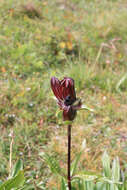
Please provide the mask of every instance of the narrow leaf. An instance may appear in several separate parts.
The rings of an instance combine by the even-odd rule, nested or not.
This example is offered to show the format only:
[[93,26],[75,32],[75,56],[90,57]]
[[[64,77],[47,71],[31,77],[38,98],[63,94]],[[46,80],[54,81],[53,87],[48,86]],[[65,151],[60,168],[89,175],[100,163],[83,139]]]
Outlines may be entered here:
[[113,160],[112,171],[112,180],[117,181],[121,180],[120,179],[120,169],[119,158],[117,157]]
[[82,154],[82,151],[80,151],[77,155],[75,159],[71,165],[71,175],[72,177],[75,173],[78,165],[78,163]]
[[79,109],[82,110],[87,110],[91,112],[95,112],[94,109],[90,108],[87,106],[83,104],[81,108]]
[[99,178],[99,181],[104,182],[110,184],[122,184],[122,182],[116,181],[113,180],[106,177],[101,177],[103,178]]
[[58,162],[54,157],[47,154],[44,154],[43,157],[45,161],[49,167],[52,173],[57,174],[63,176],[64,175],[61,168],[60,167]]
[[72,178],[78,178],[82,179],[86,181],[92,181],[98,178],[98,176],[94,175],[90,175],[83,173],[79,173],[77,174]]
[[125,81],[127,77],[127,73],[123,76],[122,77],[119,81],[116,86],[116,90],[119,92],[122,92],[120,90],[120,86],[123,85],[121,84],[125,82],[123,81]]
[[102,157],[102,162],[104,175],[105,177],[109,177],[110,179],[111,175],[111,171],[110,164],[110,159],[106,151],[105,151]]
[[19,159],[16,163],[12,171],[12,177],[15,177],[20,170],[23,170],[23,164],[22,160]]
[[86,189],[89,190],[94,190],[95,185],[94,184],[93,182],[86,182]]
[[67,188],[67,186],[65,182],[64,178],[62,178],[61,183],[61,190],[66,190]]

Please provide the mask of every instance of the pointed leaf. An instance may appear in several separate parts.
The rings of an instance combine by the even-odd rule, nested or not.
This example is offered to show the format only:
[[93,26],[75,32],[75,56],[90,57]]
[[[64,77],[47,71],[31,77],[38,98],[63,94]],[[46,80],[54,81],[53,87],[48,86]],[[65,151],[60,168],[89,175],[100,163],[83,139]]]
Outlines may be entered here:
[[91,112],[95,112],[94,109],[90,108],[87,106],[83,104],[80,109],[81,110],[87,110]]
[[17,188],[24,184],[25,179],[23,171],[19,171],[19,173],[14,177],[8,180],[0,186],[0,190],[10,190],[14,188]]
[[122,182],[112,180],[106,177],[101,177],[103,178],[99,178],[99,181],[105,182],[111,184],[122,184]]
[[86,182],[86,189],[89,190],[94,190],[95,184],[92,182]]
[[119,92],[121,92],[120,87],[122,84],[123,82],[124,84],[124,80],[125,81],[127,77],[127,73],[123,76],[122,77],[119,81],[116,86],[116,90]]
[[80,151],[76,157],[74,161],[71,165],[71,175],[72,177],[75,173],[78,165],[78,163],[82,154],[82,151]]
[[67,188],[67,184],[65,182],[64,178],[62,178],[61,183],[61,190],[66,190]]
[[22,160],[19,159],[16,163],[12,171],[12,177],[15,177],[20,170],[23,170],[23,164]]
[[106,151],[105,151],[102,157],[102,161],[104,176],[105,176],[110,178],[111,176],[111,172],[110,163],[110,159]]
[[121,180],[120,179],[120,169],[119,158],[117,157],[113,160],[112,171],[112,180],[117,181]]
[[110,185],[110,190],[118,190],[118,189],[117,185],[113,184]]
[[47,164],[52,172],[52,173],[57,174],[63,176],[64,176],[63,172],[59,165],[58,161],[52,156],[49,155],[45,153],[43,156],[44,159]]
[[77,174],[72,178],[78,178],[82,179],[86,181],[92,181],[98,178],[99,177],[95,175],[91,175],[83,173],[79,173]]
[[95,190],[109,190],[109,188],[107,188],[107,184],[101,182],[97,182],[96,185],[96,186]]

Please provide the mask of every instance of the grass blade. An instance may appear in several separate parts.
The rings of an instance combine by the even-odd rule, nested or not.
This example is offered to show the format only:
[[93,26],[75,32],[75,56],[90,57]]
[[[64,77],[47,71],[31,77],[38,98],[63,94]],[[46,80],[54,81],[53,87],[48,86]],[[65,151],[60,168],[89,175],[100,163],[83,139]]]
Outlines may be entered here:
[[112,171],[112,180],[117,181],[121,180],[120,179],[120,169],[119,158],[117,157],[113,160]]
[[111,178],[111,172],[110,163],[110,159],[106,151],[105,151],[102,157],[102,161],[104,176],[110,178]]

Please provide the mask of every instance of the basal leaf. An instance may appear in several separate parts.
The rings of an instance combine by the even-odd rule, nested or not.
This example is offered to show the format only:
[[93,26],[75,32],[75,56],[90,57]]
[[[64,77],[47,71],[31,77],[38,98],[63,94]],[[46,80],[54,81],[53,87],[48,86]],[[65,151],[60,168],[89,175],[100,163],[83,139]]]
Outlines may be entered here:
[[0,186],[0,190],[11,190],[13,188],[17,188],[24,184],[25,179],[23,171],[19,171],[19,172],[16,176],[12,178],[7,180],[7,181]]

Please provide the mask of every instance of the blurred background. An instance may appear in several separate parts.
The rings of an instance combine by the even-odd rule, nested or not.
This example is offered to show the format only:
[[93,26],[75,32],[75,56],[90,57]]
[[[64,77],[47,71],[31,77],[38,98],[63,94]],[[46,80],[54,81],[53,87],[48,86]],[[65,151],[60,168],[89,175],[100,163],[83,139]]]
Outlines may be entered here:
[[79,168],[91,171],[101,171],[101,156],[106,149],[112,158],[116,155],[120,157],[121,168],[126,169],[127,165],[126,159],[127,155],[127,56],[127,0],[69,0],[34,0],[28,1],[18,0],[0,0],[0,101],[0,179],[6,179],[9,169],[10,144],[13,137],[12,160],[12,164],[20,158],[23,160],[25,172],[31,183],[43,181],[49,189],[58,182],[48,169],[43,159],[43,153],[48,153],[58,159],[61,167],[66,168],[67,152],[67,127],[62,121],[61,115],[57,114],[59,108],[57,105],[50,87],[50,80],[51,76],[55,76],[61,79],[65,76],[72,77],[75,81],[77,96],[82,99],[83,104],[95,110],[92,112],[83,110],[79,112],[73,124],[72,133],[72,160],[80,149],[83,141],[87,141],[85,146]]

